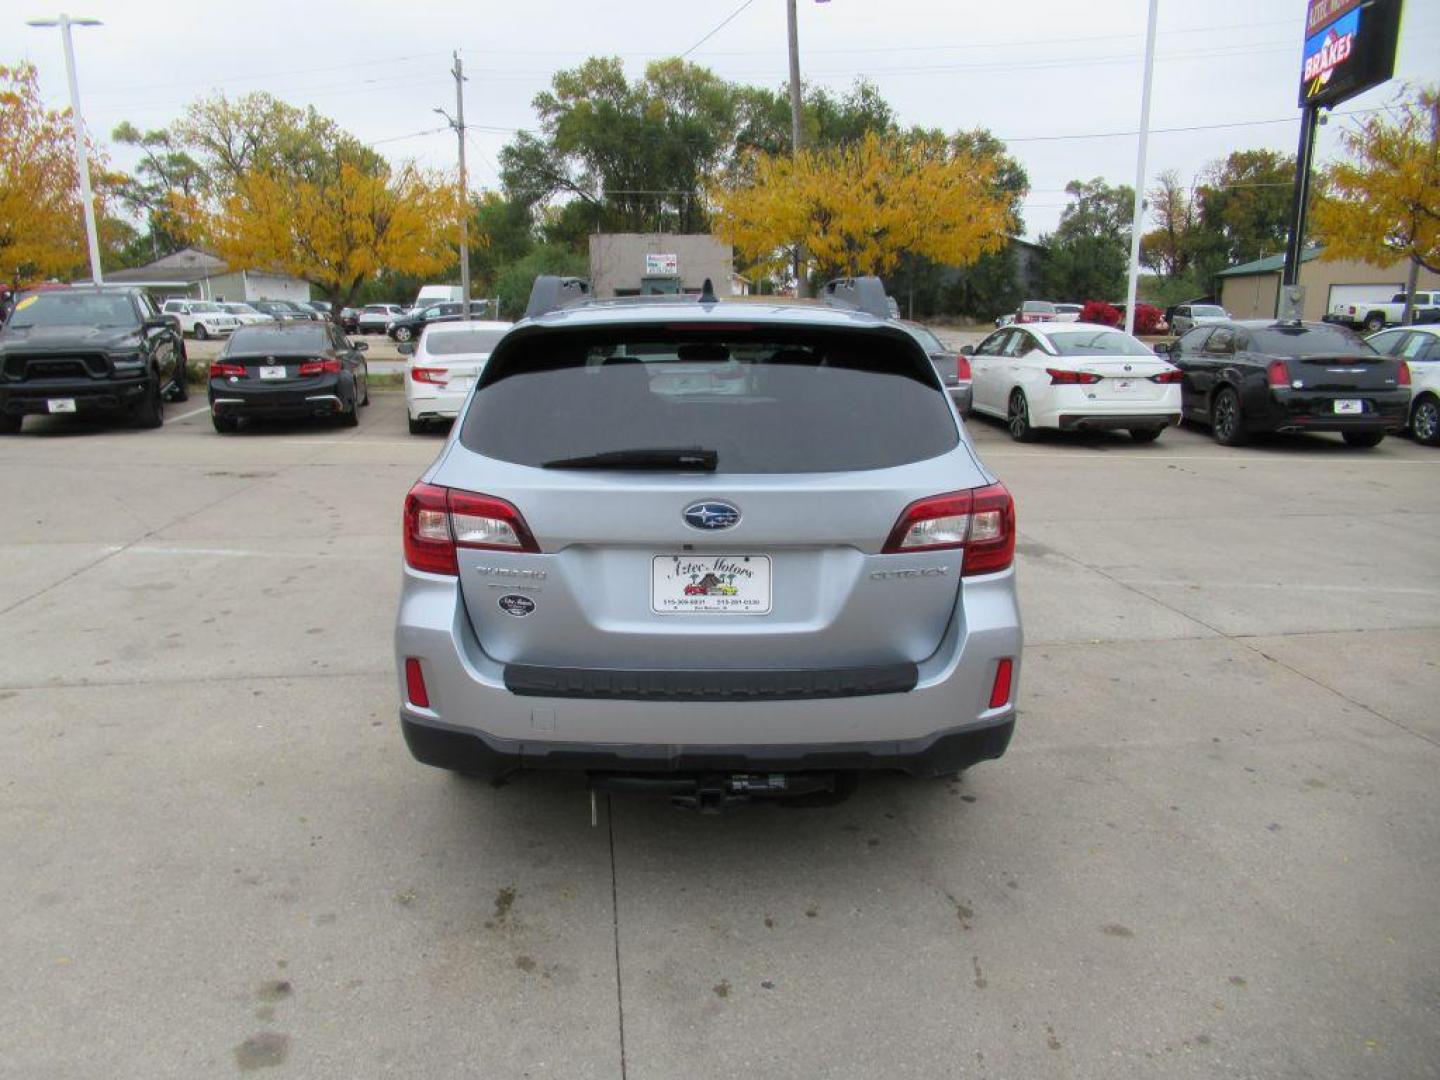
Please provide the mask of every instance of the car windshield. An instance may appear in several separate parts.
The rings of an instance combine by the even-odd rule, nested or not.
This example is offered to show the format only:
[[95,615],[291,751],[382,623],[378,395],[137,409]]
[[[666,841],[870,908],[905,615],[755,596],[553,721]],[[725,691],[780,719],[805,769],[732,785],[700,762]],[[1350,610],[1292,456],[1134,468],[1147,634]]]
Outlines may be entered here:
[[1253,350],[1264,354],[1288,356],[1324,355],[1344,353],[1374,355],[1376,351],[1351,329],[1332,325],[1304,325],[1300,326],[1269,327],[1250,331],[1253,343]]
[[1098,330],[1049,335],[1049,340],[1058,354],[1066,356],[1142,356],[1153,357],[1153,352],[1139,341],[1127,334],[1114,330]]
[[226,356],[249,355],[268,355],[299,352],[312,353],[328,349],[330,336],[321,324],[309,324],[280,326],[272,325],[253,325],[240,328],[230,338],[225,350]]
[[1225,318],[1226,314],[1225,310],[1219,306],[1209,305],[1196,305],[1191,308],[1191,316],[1214,317]]
[[197,302],[190,305],[191,313],[221,313],[223,310],[219,304],[206,302]]
[[488,457],[529,466],[641,448],[702,448],[715,454],[715,472],[757,474],[826,472],[881,469],[933,458],[956,448],[959,435],[945,396],[936,390],[930,365],[914,344],[885,334],[766,328],[704,332],[637,327],[532,334],[512,339],[493,354],[460,436],[463,446]]
[[258,313],[248,305],[237,303],[230,303],[223,306],[226,311],[233,314],[253,314]]
[[439,356],[474,354],[488,354],[506,333],[505,329],[469,329],[465,330],[427,333],[424,342],[424,351],[430,355]]
[[12,329],[47,326],[121,327],[138,325],[140,320],[132,303],[128,296],[93,292],[70,292],[57,290],[22,297],[16,305],[8,325]]

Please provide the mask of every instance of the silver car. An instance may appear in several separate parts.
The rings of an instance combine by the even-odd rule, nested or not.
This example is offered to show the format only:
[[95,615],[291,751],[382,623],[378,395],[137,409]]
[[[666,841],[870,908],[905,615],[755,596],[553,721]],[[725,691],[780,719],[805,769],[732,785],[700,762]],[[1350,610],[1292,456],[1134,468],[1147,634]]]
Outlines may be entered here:
[[945,776],[1004,753],[1013,730],[1022,640],[1014,571],[1015,517],[1012,497],[978,459],[928,357],[912,335],[891,322],[878,279],[856,279],[825,306],[713,302],[713,295],[591,302],[578,279],[538,279],[527,316],[497,345],[439,457],[407,495],[404,510],[404,577],[395,633],[402,733],[419,762],[471,774],[540,767],[590,772],[592,785],[651,786],[693,806],[713,807],[752,797],[840,795],[863,769]]

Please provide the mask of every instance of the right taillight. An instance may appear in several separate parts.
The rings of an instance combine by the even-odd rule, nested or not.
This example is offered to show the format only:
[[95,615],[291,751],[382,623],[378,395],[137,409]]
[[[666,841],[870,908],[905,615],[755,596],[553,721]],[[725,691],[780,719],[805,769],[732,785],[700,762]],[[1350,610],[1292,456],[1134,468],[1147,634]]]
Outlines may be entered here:
[[972,374],[971,365],[968,357],[962,354],[956,354],[956,374],[957,380],[967,382],[972,380]]
[[1013,498],[1004,486],[997,483],[986,487],[951,493],[918,500],[905,508],[882,549],[882,553],[902,553],[963,548],[962,575],[968,576],[997,572],[1012,565],[1015,544],[1015,514]]
[[244,377],[246,373],[245,365],[216,361],[209,364],[209,378]]
[[989,708],[993,709],[1002,707],[1008,704],[1011,698],[1013,675],[1013,658],[1005,657],[998,660],[989,703]]
[[1277,359],[1271,361],[1267,367],[1267,383],[1272,388],[1283,388],[1288,386],[1290,382],[1288,368],[1284,360]]
[[449,575],[458,575],[457,549],[466,548],[538,553],[539,549],[520,512],[508,502],[489,496],[417,482],[407,496],[404,511],[404,550],[406,563],[416,570]]
[[419,658],[409,657],[405,661],[406,692],[408,701],[413,705],[424,708],[430,708],[430,701]]

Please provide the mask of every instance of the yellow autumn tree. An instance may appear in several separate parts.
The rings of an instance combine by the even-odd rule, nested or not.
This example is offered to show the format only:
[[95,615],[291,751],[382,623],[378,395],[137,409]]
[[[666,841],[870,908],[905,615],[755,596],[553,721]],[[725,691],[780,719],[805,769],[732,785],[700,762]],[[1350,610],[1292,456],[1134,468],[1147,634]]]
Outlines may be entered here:
[[312,109],[301,110],[263,94],[253,94],[232,103],[222,97],[195,104],[176,129],[178,141],[194,151],[208,172],[205,190],[190,196],[173,195],[171,204],[188,227],[232,267],[283,272],[310,282],[337,310],[353,301],[366,281],[382,270],[423,276],[455,267],[462,202],[457,186],[449,178],[407,164],[396,167]]
[[1387,113],[1369,117],[1342,135],[1342,144],[1350,160],[1329,167],[1312,215],[1312,233],[1324,246],[1322,259],[1355,259],[1386,267],[1401,259],[1440,274],[1440,86],[1425,88]]
[[933,133],[883,135],[873,132],[850,144],[802,151],[798,156],[753,153],[711,190],[716,233],[736,247],[749,266],[782,273],[793,247],[800,244],[823,274],[886,274],[908,253],[951,266],[967,266],[984,254],[1000,250],[1013,223],[1014,194],[997,187],[1000,157]]
[[23,63],[16,67],[0,67],[0,280],[20,283],[28,280],[67,276],[86,264],[87,254],[77,174],[73,154],[72,131],[67,112],[47,110],[42,103],[35,66]]

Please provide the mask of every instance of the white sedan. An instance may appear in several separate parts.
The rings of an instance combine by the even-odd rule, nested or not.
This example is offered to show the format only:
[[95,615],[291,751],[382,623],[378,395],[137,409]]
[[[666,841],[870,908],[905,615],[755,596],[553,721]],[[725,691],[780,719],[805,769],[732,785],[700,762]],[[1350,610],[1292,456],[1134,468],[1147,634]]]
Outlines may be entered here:
[[972,359],[972,410],[1005,420],[1013,439],[1028,442],[1039,428],[1063,430],[1126,429],[1137,442],[1153,442],[1167,426],[1180,422],[1182,373],[1125,332],[1097,324],[1048,322],[1043,324],[1004,327],[988,336],[979,346],[961,349]]
[[426,326],[418,341],[399,344],[399,351],[409,355],[405,380],[405,393],[410,433],[421,434],[433,423],[451,421],[457,416],[472,386],[482,370],[494,346],[511,327],[512,323],[474,320],[437,323]]
[[1440,325],[1425,324],[1386,330],[1367,337],[1366,341],[1376,352],[1403,360],[1409,369],[1411,385],[1411,399],[1409,429],[1416,441],[1429,446],[1440,446]]

